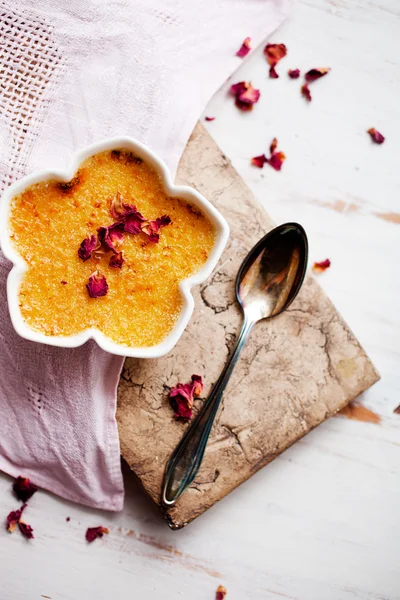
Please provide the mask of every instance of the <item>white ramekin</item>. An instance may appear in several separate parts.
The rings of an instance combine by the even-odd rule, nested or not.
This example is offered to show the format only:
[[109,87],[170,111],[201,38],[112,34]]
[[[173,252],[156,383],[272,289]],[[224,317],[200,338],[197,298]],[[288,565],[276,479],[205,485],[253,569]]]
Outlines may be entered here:
[[[229,227],[226,221],[216,209],[196,190],[187,186],[177,186],[173,184],[169,171],[164,162],[143,144],[129,137],[116,137],[87,147],[74,154],[65,170],[48,170],[26,176],[6,189],[1,199],[0,210],[0,245],[5,256],[14,264],[8,276],[7,285],[7,293],[10,315],[14,328],[19,335],[29,340],[50,345],[69,348],[80,346],[90,339],[94,339],[101,348],[113,354],[143,358],[155,358],[165,355],[175,346],[183,332],[192,314],[194,307],[194,301],[190,291],[193,286],[201,284],[208,278],[215,267],[223,251],[229,236]],[[100,152],[119,148],[131,151],[150,165],[158,174],[162,180],[165,192],[169,195],[181,198],[200,208],[213,225],[216,232],[215,242],[207,260],[199,271],[179,284],[182,297],[182,309],[173,329],[161,343],[151,347],[132,347],[115,343],[96,328],[87,329],[75,335],[67,336],[47,336],[30,328],[23,318],[20,309],[18,295],[22,278],[28,266],[13,246],[10,236],[9,217],[13,198],[33,184],[51,179],[66,182],[71,180],[83,161],[89,157]]]

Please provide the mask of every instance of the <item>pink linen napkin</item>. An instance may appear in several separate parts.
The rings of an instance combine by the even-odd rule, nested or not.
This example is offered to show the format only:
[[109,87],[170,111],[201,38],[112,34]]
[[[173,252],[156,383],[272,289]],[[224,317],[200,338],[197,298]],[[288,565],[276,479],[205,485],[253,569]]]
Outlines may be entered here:
[[[291,0],[119,0],[103,3],[93,0],[44,0],[39,4],[34,0],[0,1],[0,184],[3,188],[22,175],[41,168],[64,166],[71,153],[80,147],[109,136],[127,134],[149,145],[167,163],[173,175],[188,138],[205,104],[218,87],[241,62],[235,54],[245,37],[250,36],[255,47],[277,27],[289,11]],[[103,509],[120,510],[123,505],[123,487],[116,420],[116,390],[123,359],[105,353],[92,341],[77,349],[59,349],[26,341],[15,334],[9,319],[5,290],[9,264],[0,254],[0,469],[14,476],[29,476],[38,485],[70,500]]]

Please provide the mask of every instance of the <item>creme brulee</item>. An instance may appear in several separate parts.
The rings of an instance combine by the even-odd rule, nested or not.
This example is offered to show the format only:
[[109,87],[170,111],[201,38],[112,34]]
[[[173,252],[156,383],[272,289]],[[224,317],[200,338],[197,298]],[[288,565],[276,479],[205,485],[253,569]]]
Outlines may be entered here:
[[[68,336],[94,326],[116,343],[132,346],[152,346],[161,342],[172,330],[181,309],[182,301],[178,286],[179,282],[199,270],[205,262],[214,243],[215,231],[208,219],[196,208],[181,199],[166,195],[159,177],[149,165],[125,151],[101,152],[83,162],[74,178],[67,184],[49,181],[33,185],[14,198],[10,218],[11,237],[16,249],[28,265],[19,292],[19,299],[22,316],[32,329],[53,336]],[[99,228],[111,225],[115,220],[110,213],[110,206],[117,192],[127,205],[134,205],[146,221],[138,225],[144,228],[138,234],[122,233],[118,255],[103,249],[94,252],[84,261],[77,253],[83,241],[96,235]],[[107,282],[107,289],[101,297],[91,297],[87,286],[93,274]],[[164,218],[157,244],[149,234],[149,224]]]

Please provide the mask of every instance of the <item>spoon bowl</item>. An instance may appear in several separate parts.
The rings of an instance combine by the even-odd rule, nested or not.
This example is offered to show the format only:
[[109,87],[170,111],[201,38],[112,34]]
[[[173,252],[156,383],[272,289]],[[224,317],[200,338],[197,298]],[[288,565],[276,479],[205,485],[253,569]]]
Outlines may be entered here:
[[295,298],[303,282],[307,266],[308,244],[306,235],[303,227],[295,223],[288,223],[274,229],[265,236],[253,247],[244,260],[238,272],[235,285],[236,297],[244,312],[257,321],[266,318],[270,318],[279,314],[285,310]]
[[237,300],[243,311],[243,324],[231,354],[221,374],[197,416],[190,424],[167,464],[162,494],[162,501],[165,507],[173,506],[181,495],[194,479],[200,467],[212,426],[220,404],[224,390],[241,351],[254,325],[260,320],[274,317],[286,310],[296,297],[302,285],[307,268],[308,250],[307,236],[302,226],[296,223],[287,223],[274,229],[262,238],[252,249],[243,261],[236,278],[235,288]]

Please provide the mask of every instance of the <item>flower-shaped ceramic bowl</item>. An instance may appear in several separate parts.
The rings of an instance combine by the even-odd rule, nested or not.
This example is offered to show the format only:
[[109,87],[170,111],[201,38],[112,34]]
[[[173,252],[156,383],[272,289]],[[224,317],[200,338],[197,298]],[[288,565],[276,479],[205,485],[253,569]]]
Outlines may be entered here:
[[[65,170],[48,170],[30,175],[18,181],[6,189],[1,199],[0,212],[0,244],[4,255],[14,264],[7,281],[7,293],[10,315],[14,328],[20,336],[29,340],[50,345],[69,348],[80,346],[90,339],[94,339],[101,348],[113,354],[143,358],[157,358],[169,352],[179,340],[193,312],[194,302],[191,292],[191,288],[202,283],[209,277],[216,265],[223,251],[229,236],[229,227],[226,221],[210,202],[194,189],[187,186],[177,186],[173,184],[168,168],[151,150],[141,143],[129,137],[117,137],[89,146],[74,154]],[[182,307],[173,329],[162,342],[150,347],[135,347],[118,344],[109,338],[97,328],[90,328],[69,336],[50,336],[34,330],[26,323],[21,313],[18,296],[21,282],[28,265],[14,248],[10,235],[9,222],[13,198],[21,193],[31,185],[48,180],[67,182],[71,180],[83,161],[95,154],[112,149],[123,149],[132,152],[152,167],[160,177],[165,191],[168,195],[185,200],[199,208],[215,228],[215,241],[208,258],[201,269],[188,278],[181,281],[179,285],[182,298]]]

